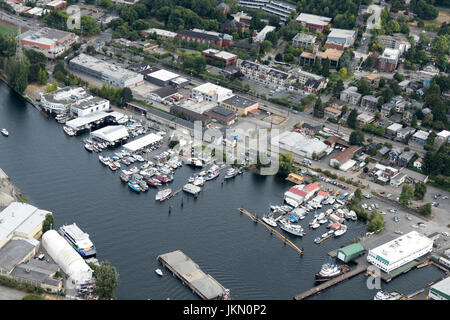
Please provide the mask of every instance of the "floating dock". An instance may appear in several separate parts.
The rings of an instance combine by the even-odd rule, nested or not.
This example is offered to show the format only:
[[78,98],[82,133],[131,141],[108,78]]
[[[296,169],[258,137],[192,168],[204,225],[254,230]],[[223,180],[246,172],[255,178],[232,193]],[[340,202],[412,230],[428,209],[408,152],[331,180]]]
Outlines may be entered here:
[[288,245],[295,250],[301,255],[303,255],[303,250],[299,248],[293,243],[276,230],[267,224],[261,219],[260,218],[255,216],[249,212],[244,209],[238,207],[238,211],[245,214],[252,219],[255,223],[259,223],[263,225],[273,233],[286,244]]
[[302,300],[320,292],[339,283],[343,281],[359,274],[363,272],[367,269],[367,265],[365,264],[360,264],[355,268],[343,274],[329,280],[300,294],[297,295],[293,298],[296,300]]
[[210,275],[203,272],[195,262],[180,250],[175,251],[164,254],[158,256],[158,260],[194,292],[204,300],[222,300],[226,294],[226,289]]

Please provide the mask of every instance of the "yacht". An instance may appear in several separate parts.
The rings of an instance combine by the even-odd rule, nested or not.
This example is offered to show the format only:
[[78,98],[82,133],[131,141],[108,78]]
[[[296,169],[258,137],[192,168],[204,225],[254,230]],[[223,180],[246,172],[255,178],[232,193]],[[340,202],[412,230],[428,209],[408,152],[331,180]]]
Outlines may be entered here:
[[214,179],[218,177],[219,175],[219,171],[214,171],[210,172],[206,177],[206,180],[209,181]]
[[99,160],[102,164],[107,165],[109,166],[110,162],[109,158],[107,157],[105,157],[101,155],[99,155]]
[[347,228],[344,224],[341,228],[335,231],[334,232],[334,236],[336,237],[340,236],[346,232],[347,230]]
[[162,276],[163,276],[163,271],[162,273],[161,269],[156,269],[155,272],[157,275]]
[[238,169],[230,168],[232,169],[228,169],[225,176],[224,175],[224,179],[227,179],[235,177],[238,173]]
[[137,182],[137,183],[140,187],[141,191],[148,191],[149,187],[145,181],[141,180],[140,180],[138,181]]
[[328,280],[348,271],[349,267],[345,265],[339,265],[328,262],[330,263],[323,264],[320,271],[315,275],[316,281],[319,282],[323,282]]
[[89,234],[84,232],[74,223],[71,225],[64,225],[58,229],[58,233],[65,239],[66,239],[73,248],[85,259],[91,258],[92,257],[96,257],[96,249],[89,237]]
[[204,176],[208,173],[206,171],[202,171],[197,175],[202,176]]
[[303,228],[299,225],[289,224],[291,223],[285,222],[281,222],[280,224],[280,228],[285,231],[291,234],[302,237],[304,235]]
[[70,136],[75,136],[76,134],[76,133],[72,128],[68,126],[64,126],[63,129],[66,134]]
[[329,221],[324,217],[318,221],[320,224],[323,224]]
[[265,223],[272,227],[277,227],[277,224],[273,218],[268,216],[263,216],[262,219]]
[[129,188],[136,192],[140,193],[141,191],[141,189],[139,185],[136,181],[132,181],[128,182],[128,184]]
[[202,177],[197,177],[193,182],[192,184],[196,186],[202,186],[204,185],[206,180]]
[[84,146],[86,150],[90,152],[94,151],[94,148],[92,144],[87,143],[86,142]]
[[316,244],[320,243],[321,239],[321,237],[318,237],[314,239],[314,241]]
[[155,200],[163,202],[161,201],[163,201],[169,198],[172,193],[172,190],[169,188],[162,190],[158,191],[158,192],[155,197]]
[[4,127],[1,131],[2,134],[7,137],[9,136],[9,133]]
[[373,299],[374,300],[399,300],[401,296],[401,294],[397,292],[387,293],[389,292],[381,291],[381,290],[377,292]]

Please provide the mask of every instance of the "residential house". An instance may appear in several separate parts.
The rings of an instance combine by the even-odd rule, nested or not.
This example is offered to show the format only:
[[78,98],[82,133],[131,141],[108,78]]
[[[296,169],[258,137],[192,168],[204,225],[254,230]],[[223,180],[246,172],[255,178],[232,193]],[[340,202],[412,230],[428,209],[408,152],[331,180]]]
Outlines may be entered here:
[[394,137],[396,136],[398,131],[404,127],[400,124],[398,123],[394,123],[389,126],[388,126],[386,130],[386,134],[389,136],[393,136]]
[[400,129],[397,131],[396,138],[397,141],[406,142],[410,136],[412,136],[416,130],[417,129],[415,129],[411,127],[407,127]]
[[378,103],[379,97],[377,97],[370,95],[365,95],[367,96],[363,96],[361,100],[361,107],[367,109],[374,111],[376,110]]
[[357,92],[357,87],[350,87],[340,92],[342,93],[340,95],[340,100],[344,101],[352,105],[358,105],[362,96],[361,94]]
[[420,144],[426,144],[427,142],[428,137],[430,133],[422,130],[417,130],[419,131],[415,132],[411,138],[411,140]]
[[442,130],[442,131],[438,133],[435,139],[435,144],[439,146],[445,143],[446,143],[450,142],[450,131],[444,130]]
[[342,112],[341,110],[330,107],[328,107],[324,109],[324,112],[325,118],[331,118],[336,120],[341,116]]
[[423,166],[423,159],[420,157],[413,162],[413,166],[418,169],[421,170]]
[[400,156],[403,152],[400,148],[392,148],[389,153],[388,156],[388,157],[391,162],[396,163],[398,160]]
[[415,153],[412,151],[406,151],[408,152],[403,152],[398,158],[397,162],[398,166],[403,167],[407,167],[407,166],[414,156]]
[[377,88],[378,88],[380,80],[381,79],[379,74],[375,73],[372,73],[366,76],[365,75],[365,79],[372,87]]
[[358,124],[358,129],[360,129],[366,125],[371,123],[374,122],[375,118],[376,117],[372,114],[367,113],[363,112],[357,116]]

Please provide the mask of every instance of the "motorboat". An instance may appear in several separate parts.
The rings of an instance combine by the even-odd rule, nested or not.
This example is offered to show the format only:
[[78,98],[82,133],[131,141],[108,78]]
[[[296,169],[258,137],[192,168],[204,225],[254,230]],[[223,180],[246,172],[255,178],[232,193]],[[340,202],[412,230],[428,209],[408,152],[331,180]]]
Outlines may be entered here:
[[124,182],[128,183],[129,182],[131,177],[123,172],[120,175],[120,179]]
[[4,135],[6,137],[10,136],[9,135],[9,133],[4,127],[1,131],[2,135]]
[[120,161],[117,161],[113,162],[116,167],[120,169],[121,167],[121,166],[119,162]]
[[323,224],[329,221],[324,217],[318,221],[320,223],[318,224]]
[[74,136],[76,135],[76,131],[71,128],[72,127],[67,126],[63,126],[63,129],[66,134],[70,136]]
[[138,155],[134,155],[134,157],[137,161],[142,162],[146,161],[145,160],[142,156]]
[[119,169],[119,167],[117,167],[114,163],[110,163],[109,166],[111,170],[115,171]]
[[90,239],[89,234],[84,232],[74,223],[71,225],[64,225],[58,229],[58,233],[81,255],[84,259],[95,258],[96,256],[96,249],[94,245]]
[[224,179],[227,179],[235,177],[238,173],[238,169],[230,168],[232,169],[228,169],[225,176],[224,175]]
[[337,237],[343,235],[347,230],[347,228],[344,224],[341,228],[335,231],[334,232],[334,236]]
[[110,162],[109,158],[107,157],[105,157],[101,155],[99,155],[99,161],[103,164],[109,166]]
[[161,185],[162,184],[156,181],[152,178],[151,177],[147,177],[143,179],[147,182],[148,186],[156,188],[157,187]]
[[262,219],[265,223],[272,227],[277,227],[277,224],[273,218],[268,216],[263,216]]
[[202,171],[197,175],[201,176],[205,176],[207,173],[207,172],[203,170],[204,171]]
[[172,190],[169,188],[162,190],[158,191],[158,192],[155,197],[155,200],[163,202],[161,201],[163,201],[169,198],[172,193]]
[[321,237],[318,237],[314,239],[314,241],[316,244],[320,243],[321,239]]
[[202,177],[197,177],[193,182],[192,184],[196,186],[202,186],[204,185],[206,180]]
[[142,192],[141,191],[141,189],[139,185],[136,181],[130,181],[128,184],[129,188],[138,193]]
[[304,234],[303,229],[300,225],[296,225],[288,223],[289,222],[282,221],[280,224],[280,228],[285,231],[291,234],[302,237]]
[[156,269],[155,272],[158,276],[163,276],[163,271],[162,273],[161,269]]
[[214,171],[210,172],[206,177],[206,180],[209,181],[214,179],[218,177],[219,175],[219,171]]
[[141,189],[141,191],[148,191],[149,187],[145,181],[141,180],[137,181],[137,182]]
[[94,151],[94,148],[92,144],[87,143],[86,142],[84,146],[86,150],[90,152]]
[[328,263],[321,265],[321,269],[315,276],[317,282],[322,282],[327,281],[341,274],[346,272],[350,269],[348,266],[344,265],[338,265],[330,262]]
[[401,294],[397,292],[387,293],[389,292],[381,291],[381,290],[377,292],[373,299],[374,300],[399,300],[401,296]]
[[318,222],[314,223],[311,227],[313,229],[318,229],[316,228],[320,227],[320,223],[316,223]]

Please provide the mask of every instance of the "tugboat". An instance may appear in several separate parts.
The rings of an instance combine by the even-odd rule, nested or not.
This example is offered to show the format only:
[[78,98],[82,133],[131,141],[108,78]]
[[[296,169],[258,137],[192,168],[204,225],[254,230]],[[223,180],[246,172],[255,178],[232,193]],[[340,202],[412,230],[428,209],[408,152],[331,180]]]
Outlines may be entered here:
[[9,133],[4,127],[1,131],[2,134],[6,137],[10,136],[9,135]]
[[321,270],[315,275],[316,281],[317,282],[324,282],[329,280],[350,270],[350,268],[346,265],[339,265],[329,262],[327,263],[322,265]]

